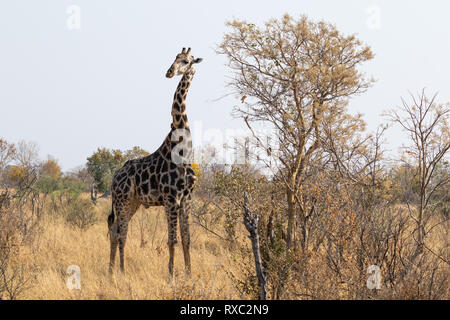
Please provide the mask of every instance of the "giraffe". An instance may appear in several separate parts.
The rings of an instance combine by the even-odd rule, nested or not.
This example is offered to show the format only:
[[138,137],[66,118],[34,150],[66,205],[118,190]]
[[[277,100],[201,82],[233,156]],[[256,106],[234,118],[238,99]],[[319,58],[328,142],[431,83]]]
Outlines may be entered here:
[[179,220],[186,275],[190,275],[191,269],[190,252],[189,215],[190,201],[196,178],[189,160],[192,153],[192,143],[186,111],[186,97],[195,72],[194,64],[200,63],[202,59],[193,57],[190,53],[192,48],[184,49],[177,56],[166,74],[167,79],[179,75],[183,75],[175,91],[172,107],[172,119],[171,130],[160,147],[153,153],[146,157],[128,161],[115,174],[112,181],[112,211],[108,218],[108,225],[110,240],[110,256],[109,273],[113,270],[117,248],[119,246],[120,268],[124,273],[124,251],[129,221],[141,205],[147,208],[154,206],[164,206],[168,225],[169,271],[170,277],[173,277],[174,255],[174,247],[177,242],[177,224]]

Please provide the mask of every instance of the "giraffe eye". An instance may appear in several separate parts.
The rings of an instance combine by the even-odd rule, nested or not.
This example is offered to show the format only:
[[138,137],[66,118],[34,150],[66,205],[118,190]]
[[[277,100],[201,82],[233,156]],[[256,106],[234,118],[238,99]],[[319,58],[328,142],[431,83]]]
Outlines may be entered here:
[[184,65],[188,64],[188,61],[186,60],[184,60],[180,62]]

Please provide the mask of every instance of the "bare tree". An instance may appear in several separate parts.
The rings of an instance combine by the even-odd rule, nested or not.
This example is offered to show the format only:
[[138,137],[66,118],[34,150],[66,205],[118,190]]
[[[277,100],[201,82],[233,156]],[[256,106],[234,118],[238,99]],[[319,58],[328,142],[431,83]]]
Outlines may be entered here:
[[1,171],[8,165],[9,165],[14,158],[16,151],[14,144],[9,143],[5,140],[1,138],[0,139],[0,171]]
[[[5,168],[13,161],[16,154],[16,150],[14,144],[9,143],[5,140],[1,138],[0,139],[0,186],[4,186],[5,185],[4,176]],[[0,208],[2,203],[2,199],[6,199],[6,194],[4,194],[2,198],[1,193],[3,192],[0,192]]]
[[442,161],[448,154],[450,147],[450,130],[449,126],[450,104],[440,104],[436,102],[437,93],[431,99],[426,96],[425,88],[417,96],[411,95],[411,101],[409,102],[402,98],[402,105],[399,111],[393,109],[385,115],[393,122],[399,125],[408,136],[410,144],[403,147],[402,159],[405,163],[416,171],[415,177],[419,186],[417,203],[407,203],[410,216],[414,221],[416,225],[415,233],[416,249],[411,258],[411,264],[427,247],[425,241],[429,230],[427,226],[437,207],[436,202],[442,201],[433,197],[438,191],[450,182],[450,178],[448,174],[437,176],[437,170]]
[[[42,204],[39,198],[39,193],[34,188],[36,177],[34,170],[24,166],[27,170],[22,171],[24,174],[19,184],[14,188],[9,188],[9,185],[0,179],[0,300],[5,297],[12,299],[16,299],[26,290],[30,287],[33,277],[26,273],[28,268],[24,265],[16,265],[11,263],[20,246],[31,243],[37,234],[40,227],[40,223],[42,214]],[[4,140],[0,138],[0,174],[7,165],[14,163],[19,163],[15,147]]]
[[16,148],[16,153],[15,157],[17,164],[26,167],[34,168],[33,167],[37,166],[37,165],[39,161],[39,148],[37,144],[33,142],[20,141],[17,145]]

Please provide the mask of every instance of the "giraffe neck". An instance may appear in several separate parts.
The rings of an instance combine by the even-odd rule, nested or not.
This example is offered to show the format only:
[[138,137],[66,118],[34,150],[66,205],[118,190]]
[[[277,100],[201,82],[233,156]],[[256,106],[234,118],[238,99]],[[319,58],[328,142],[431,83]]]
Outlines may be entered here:
[[193,67],[189,71],[184,74],[177,87],[174,97],[172,108],[172,113],[173,120],[172,125],[172,129],[185,129],[190,130],[186,112],[186,97],[193,78],[195,71]]

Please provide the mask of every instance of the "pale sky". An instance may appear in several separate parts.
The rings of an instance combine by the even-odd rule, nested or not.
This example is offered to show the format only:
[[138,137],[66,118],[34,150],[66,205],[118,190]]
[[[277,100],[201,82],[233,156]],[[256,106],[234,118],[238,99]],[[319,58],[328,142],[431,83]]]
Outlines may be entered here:
[[[212,129],[224,133],[228,129],[245,127],[241,120],[233,120],[230,113],[238,101],[231,97],[220,99],[226,92],[225,83],[228,70],[224,65],[224,57],[216,55],[214,50],[226,30],[225,21],[236,17],[258,24],[287,13],[295,17],[304,14],[315,20],[323,20],[334,23],[343,34],[357,34],[358,38],[372,47],[376,58],[364,66],[364,71],[378,80],[367,93],[352,100],[350,104],[350,111],[364,113],[369,130],[373,130],[384,121],[380,115],[383,111],[400,104],[400,96],[408,96],[408,90],[416,92],[425,86],[430,94],[439,92],[439,102],[450,102],[449,78],[450,70],[450,2],[441,0],[417,1],[388,1],[376,0],[364,1],[300,0],[282,1],[185,1],[39,0],[2,0],[0,6],[0,136],[11,142],[22,140],[33,141],[39,145],[41,158],[53,155],[66,171],[85,163],[88,156],[100,146],[125,150],[137,145],[151,152],[158,148],[169,131],[171,119],[170,113],[173,94],[179,79],[165,79],[165,73],[182,47],[192,47],[193,56],[205,58],[200,64],[188,97],[187,110],[191,127],[202,122],[200,136],[204,141]],[[73,4],[80,8],[80,29],[70,30],[67,25],[68,9]],[[390,149],[396,149],[404,141],[398,130],[389,130]]]

